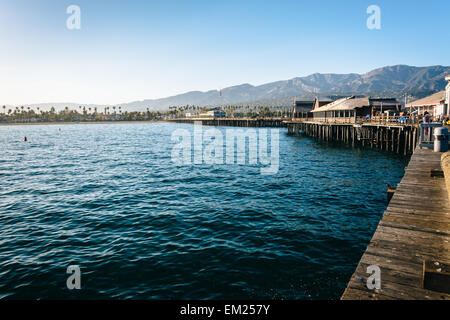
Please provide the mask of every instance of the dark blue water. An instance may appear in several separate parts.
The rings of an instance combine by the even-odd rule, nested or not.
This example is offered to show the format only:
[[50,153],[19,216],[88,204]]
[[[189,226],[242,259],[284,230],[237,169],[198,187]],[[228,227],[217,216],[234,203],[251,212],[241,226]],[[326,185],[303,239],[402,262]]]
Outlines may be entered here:
[[[99,125],[25,126],[0,127],[0,298],[47,299],[102,298],[169,299],[336,299],[340,297],[375,229],[386,206],[386,183],[394,185],[400,181],[407,160],[386,153],[326,145],[307,138],[287,136],[283,128],[280,132],[280,168],[277,175],[261,176],[258,165],[204,165],[176,166],[171,161],[171,135],[175,128],[193,129],[191,125],[161,124],[97,124]],[[66,286],[66,267],[75,264],[81,266],[81,291],[69,291]],[[30,141],[22,142],[25,135]]]

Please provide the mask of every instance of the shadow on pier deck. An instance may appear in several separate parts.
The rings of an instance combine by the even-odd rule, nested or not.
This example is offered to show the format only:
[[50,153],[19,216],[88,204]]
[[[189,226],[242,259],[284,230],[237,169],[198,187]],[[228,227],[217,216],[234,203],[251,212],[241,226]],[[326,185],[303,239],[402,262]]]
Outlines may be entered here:
[[[417,148],[412,156],[409,164],[405,171],[405,175],[398,187],[371,241],[352,276],[342,297],[343,300],[370,300],[393,299],[422,300],[432,299],[437,300],[450,300],[450,280],[447,268],[450,264],[450,210],[447,190],[445,180],[441,175],[441,153],[436,153],[431,150]],[[366,281],[371,274],[367,273],[367,268],[374,265],[381,269],[381,289],[367,289]]]

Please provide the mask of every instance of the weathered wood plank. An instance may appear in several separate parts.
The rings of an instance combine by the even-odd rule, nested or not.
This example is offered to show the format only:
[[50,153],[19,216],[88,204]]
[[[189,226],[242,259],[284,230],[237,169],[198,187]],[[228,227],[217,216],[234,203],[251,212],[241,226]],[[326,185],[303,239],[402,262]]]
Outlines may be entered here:
[[[431,170],[441,170],[440,158],[441,154],[435,153],[430,150],[417,148],[414,153],[408,166],[405,170],[405,174],[387,208],[375,232],[371,241],[362,257],[343,294],[341,299],[360,300],[417,299],[421,300],[434,299],[441,299],[450,300],[450,295],[445,293],[423,289],[424,261],[437,261],[449,265],[450,259],[450,207],[448,202],[447,191],[444,179],[431,176]],[[381,269],[381,289],[371,290],[367,288],[366,281],[369,276],[366,268],[374,264]]]

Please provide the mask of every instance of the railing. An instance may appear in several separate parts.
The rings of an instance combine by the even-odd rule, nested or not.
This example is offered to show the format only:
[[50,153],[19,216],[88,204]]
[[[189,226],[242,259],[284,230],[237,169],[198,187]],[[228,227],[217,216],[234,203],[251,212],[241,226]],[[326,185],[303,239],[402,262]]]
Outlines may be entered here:
[[355,122],[355,118],[319,118],[315,117],[317,118],[309,118],[308,121],[319,122],[323,123],[338,124],[354,124]]
[[366,120],[362,122],[365,122],[381,124],[390,124],[403,125],[407,125],[418,124],[419,122],[419,118],[415,117],[399,116],[391,116],[384,115],[380,116],[374,116],[368,119],[363,119]]
[[369,124],[392,125],[403,126],[418,125],[420,121],[418,117],[401,116],[386,116],[375,116],[370,118],[362,117],[352,117],[344,118],[346,117],[328,118],[321,118],[307,117],[293,118],[292,121],[297,122],[319,122],[335,124],[347,124],[351,123],[362,124]]
[[420,126],[420,137],[419,146],[420,148],[424,147],[433,148],[434,144],[434,129],[437,128],[442,127],[442,123],[421,123]]

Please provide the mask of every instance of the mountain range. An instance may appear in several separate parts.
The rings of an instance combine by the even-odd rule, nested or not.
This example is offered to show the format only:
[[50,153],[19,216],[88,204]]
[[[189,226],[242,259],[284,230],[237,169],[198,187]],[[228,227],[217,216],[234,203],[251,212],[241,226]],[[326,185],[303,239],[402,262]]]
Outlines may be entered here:
[[[446,85],[445,76],[450,75],[450,66],[439,66],[419,67],[403,65],[396,65],[379,68],[364,74],[325,74],[317,73],[304,77],[298,77],[288,80],[278,81],[256,86],[249,84],[243,84],[222,89],[221,91],[213,90],[204,92],[198,91],[193,91],[165,98],[144,100],[121,104],[122,110],[135,111],[143,111],[148,108],[153,111],[166,109],[170,106],[192,105],[201,106],[234,105],[291,105],[293,99],[308,99],[318,95],[322,96],[329,95],[350,95],[355,94],[360,95],[394,97],[400,99],[407,95],[412,99],[419,98],[444,89]],[[80,105],[76,103],[60,103],[56,104],[43,104],[30,106],[44,108],[54,106],[57,110],[66,106],[73,108]],[[97,105],[84,105],[88,107],[104,107]]]

